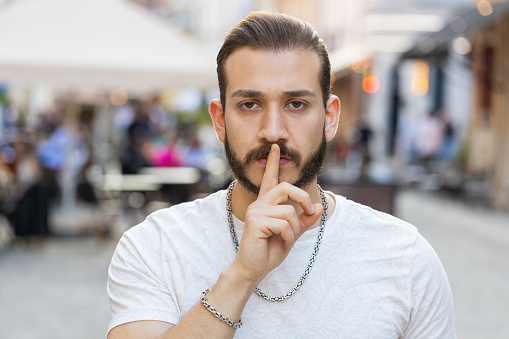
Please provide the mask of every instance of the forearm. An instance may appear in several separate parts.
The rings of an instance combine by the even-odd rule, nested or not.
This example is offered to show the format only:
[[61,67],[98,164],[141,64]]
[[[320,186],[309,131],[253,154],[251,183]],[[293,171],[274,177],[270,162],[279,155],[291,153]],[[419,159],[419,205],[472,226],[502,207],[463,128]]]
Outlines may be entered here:
[[[236,322],[241,318],[242,312],[246,304],[256,287],[256,282],[248,282],[243,279],[237,274],[231,265],[221,273],[216,284],[207,294],[207,298],[209,302],[215,309],[228,318]],[[207,337],[214,338],[233,338],[236,329],[216,317],[199,301],[183,318],[173,329],[166,334],[163,338],[203,338]]]

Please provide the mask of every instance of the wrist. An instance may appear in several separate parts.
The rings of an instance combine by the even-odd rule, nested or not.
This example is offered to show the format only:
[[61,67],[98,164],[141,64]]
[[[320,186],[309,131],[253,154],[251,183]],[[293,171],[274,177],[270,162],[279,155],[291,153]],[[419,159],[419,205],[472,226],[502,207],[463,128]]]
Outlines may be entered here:
[[239,317],[239,321],[235,321],[225,316],[211,305],[207,299],[206,295],[211,290],[207,289],[202,293],[201,301],[205,308],[220,320],[224,322],[230,326],[236,329],[240,328],[243,324],[241,319]]
[[229,283],[233,289],[238,290],[239,293],[244,293],[249,295],[249,296],[253,293],[261,279],[253,279],[249,277],[242,273],[242,270],[234,260],[234,263],[226,268],[221,272],[220,279],[223,279],[229,282]]
[[[257,285],[255,283],[247,281],[231,266],[229,266],[222,271],[216,283],[211,290],[206,292],[206,303],[203,302],[203,293],[202,295],[201,301],[205,307],[217,317],[232,326],[236,328],[238,327],[229,324],[228,319],[234,322],[241,318],[242,312],[246,304],[253,293]],[[214,312],[216,309],[226,320],[224,320]],[[211,310],[206,304],[212,305],[214,310]]]

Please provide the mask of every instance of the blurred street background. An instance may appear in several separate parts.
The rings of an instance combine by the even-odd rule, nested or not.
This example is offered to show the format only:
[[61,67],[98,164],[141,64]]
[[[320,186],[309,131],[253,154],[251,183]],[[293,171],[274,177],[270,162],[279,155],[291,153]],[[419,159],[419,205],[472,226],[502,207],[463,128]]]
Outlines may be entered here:
[[323,187],[413,223],[435,248],[449,277],[455,302],[458,338],[509,338],[509,282],[509,160],[509,0],[125,0],[0,0],[0,338],[105,338],[109,314],[106,286],[108,264],[120,235],[155,210],[200,197],[226,187],[231,179],[221,145],[217,140],[206,109],[210,100],[219,97],[214,60],[225,36],[236,23],[252,10],[269,10],[290,14],[310,23],[318,31],[328,47],[335,80],[333,92],[342,102],[339,131],[328,147],[327,166],[319,180]]

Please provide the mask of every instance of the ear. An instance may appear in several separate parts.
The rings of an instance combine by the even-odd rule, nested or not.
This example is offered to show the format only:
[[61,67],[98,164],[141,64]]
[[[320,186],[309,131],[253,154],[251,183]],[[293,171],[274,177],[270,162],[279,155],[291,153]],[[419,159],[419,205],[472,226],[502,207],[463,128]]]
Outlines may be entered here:
[[340,101],[338,97],[333,94],[328,100],[326,106],[326,110],[325,133],[327,142],[331,141],[335,135],[338,127],[339,117],[341,109],[341,105]]
[[220,100],[212,100],[209,105],[209,113],[211,117],[217,137],[223,144],[225,139],[225,123],[224,114]]

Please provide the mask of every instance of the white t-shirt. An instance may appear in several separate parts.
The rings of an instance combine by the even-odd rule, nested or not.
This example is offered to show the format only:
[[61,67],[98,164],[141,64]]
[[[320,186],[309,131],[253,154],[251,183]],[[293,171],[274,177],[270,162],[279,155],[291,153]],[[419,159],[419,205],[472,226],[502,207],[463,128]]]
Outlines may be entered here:
[[[308,277],[300,289],[285,302],[269,302],[255,294],[251,296],[242,314],[243,326],[235,332],[237,338],[438,338],[455,338],[451,292],[445,273],[435,252],[413,226],[396,218],[351,201],[335,194],[336,208],[326,224],[319,253]],[[143,320],[157,320],[177,324],[199,300],[202,291],[213,286],[222,270],[234,262],[235,252],[226,217],[226,191],[219,191],[206,198],[160,210],[150,215],[147,219],[124,234],[118,245],[109,269],[108,293],[110,298],[112,318],[108,330],[124,323]],[[260,283],[259,288],[265,293],[275,296],[283,295],[293,288],[304,272],[313,251],[319,228],[315,228],[301,236],[286,259]],[[235,224],[239,240],[242,235],[243,223],[236,219]]]

